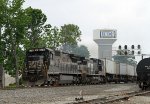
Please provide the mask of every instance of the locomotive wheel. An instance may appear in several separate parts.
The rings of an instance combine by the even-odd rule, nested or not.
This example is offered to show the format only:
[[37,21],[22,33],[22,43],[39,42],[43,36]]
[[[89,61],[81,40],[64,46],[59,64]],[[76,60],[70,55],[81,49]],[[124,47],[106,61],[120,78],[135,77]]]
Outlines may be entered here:
[[139,88],[142,88],[141,83],[140,81],[138,85],[139,85]]
[[146,90],[147,86],[146,87],[146,83],[142,82],[140,84],[142,85],[140,85],[142,90]]
[[142,90],[146,90],[146,87],[144,86],[142,86]]
[[142,90],[146,90],[147,87],[146,86],[142,86]]
[[33,75],[29,77],[29,81],[32,82],[36,82],[37,81],[37,77],[34,75]]

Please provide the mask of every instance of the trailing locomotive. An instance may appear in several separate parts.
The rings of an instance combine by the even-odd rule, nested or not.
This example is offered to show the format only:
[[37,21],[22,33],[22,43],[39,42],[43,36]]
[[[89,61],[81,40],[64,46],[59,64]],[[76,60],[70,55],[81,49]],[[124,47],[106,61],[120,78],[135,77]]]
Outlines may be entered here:
[[26,52],[25,71],[24,69],[23,77],[24,81],[29,82],[35,85],[51,85],[70,84],[97,84],[109,82],[116,82],[124,81],[122,82],[132,81],[136,79],[135,66],[124,64],[126,63],[118,63],[110,60],[104,59],[97,59],[93,58],[87,59],[83,57],[77,55],[66,53],[56,50],[55,51],[48,48],[37,48],[35,49],[31,49]]
[[142,60],[138,63],[136,70],[137,72],[137,79],[139,86],[142,90],[146,90],[146,88],[150,86],[150,58],[146,58]]

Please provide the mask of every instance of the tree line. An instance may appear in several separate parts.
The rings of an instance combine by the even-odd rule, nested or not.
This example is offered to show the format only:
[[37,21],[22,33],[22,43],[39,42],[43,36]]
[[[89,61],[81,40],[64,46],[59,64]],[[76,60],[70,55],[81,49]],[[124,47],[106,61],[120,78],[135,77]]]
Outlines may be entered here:
[[16,76],[16,84],[18,85],[19,80],[18,78],[18,74],[24,67],[25,51],[31,48],[38,48],[45,47],[55,49],[59,47],[60,49],[60,46],[63,51],[67,51],[67,52],[85,56],[85,57],[89,57],[89,52],[86,46],[82,45],[83,46],[78,46],[78,42],[81,41],[80,36],[81,36],[81,32],[78,26],[73,24],[65,24],[59,28],[55,26],[51,26],[50,24],[46,24],[47,18],[47,16],[39,9],[35,9],[31,7],[25,8],[24,10],[23,6],[24,0],[0,0],[0,66],[3,66],[6,71],[10,74],[14,76]]

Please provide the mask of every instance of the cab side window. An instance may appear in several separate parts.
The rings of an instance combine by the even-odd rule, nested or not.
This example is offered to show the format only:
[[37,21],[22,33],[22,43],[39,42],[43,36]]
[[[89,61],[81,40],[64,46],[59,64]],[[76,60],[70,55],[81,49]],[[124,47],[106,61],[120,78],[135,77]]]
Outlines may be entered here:
[[50,59],[53,60],[53,55],[54,54],[50,53]]

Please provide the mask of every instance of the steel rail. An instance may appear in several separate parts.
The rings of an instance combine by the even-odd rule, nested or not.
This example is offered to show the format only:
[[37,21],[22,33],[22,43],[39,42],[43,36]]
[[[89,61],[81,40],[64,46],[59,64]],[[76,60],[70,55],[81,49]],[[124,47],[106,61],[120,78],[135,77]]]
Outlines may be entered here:
[[117,101],[126,99],[126,100],[130,98],[131,97],[138,96],[150,93],[150,91],[137,91],[133,92],[134,91],[122,94],[119,94],[106,97],[98,98],[90,100],[84,100],[84,97],[83,100],[78,101],[70,103],[66,103],[69,104],[104,104],[111,103]]

